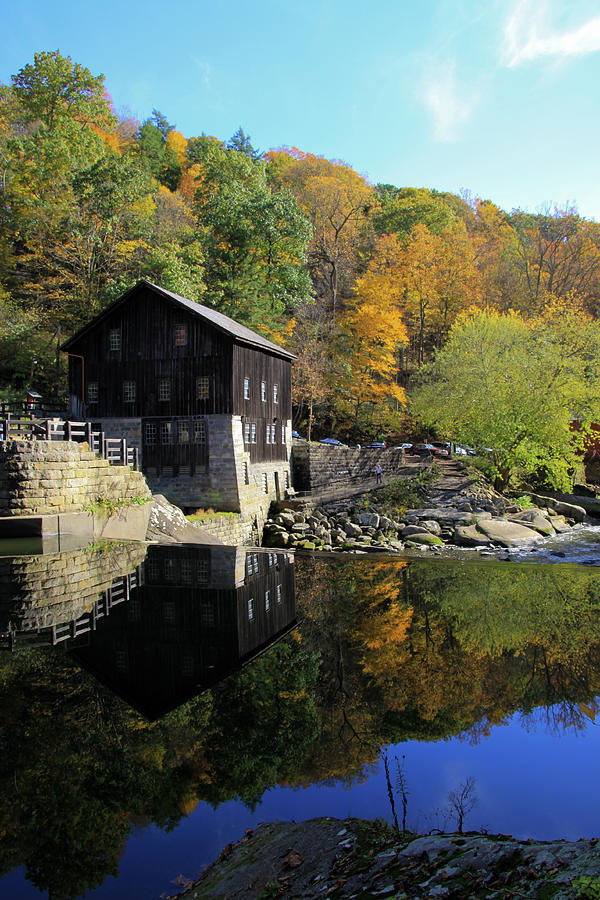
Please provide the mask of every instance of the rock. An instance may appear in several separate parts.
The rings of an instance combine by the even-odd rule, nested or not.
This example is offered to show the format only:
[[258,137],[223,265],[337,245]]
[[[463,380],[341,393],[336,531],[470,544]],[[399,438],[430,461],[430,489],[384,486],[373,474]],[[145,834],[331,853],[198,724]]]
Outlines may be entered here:
[[294,522],[297,523],[305,523],[306,519],[305,520],[305,515],[299,512],[294,512],[293,514]]
[[292,533],[304,533],[310,531],[310,524],[298,522],[293,525],[291,529]]
[[314,530],[316,528],[320,526],[320,520],[314,517],[314,515],[309,515],[306,520],[307,524]]
[[441,532],[441,526],[437,521],[433,520],[421,520],[421,525],[431,533],[439,536]]
[[570,531],[572,526],[566,521],[565,517],[561,515],[556,514],[551,517],[551,522],[554,528],[557,533],[564,533]]
[[425,534],[430,533],[421,525],[407,525],[402,531],[402,538],[412,537],[416,534]]
[[301,540],[298,544],[298,549],[309,550],[316,550],[316,543],[312,541],[308,540]]
[[294,514],[287,511],[283,511],[278,515],[277,519],[281,525],[287,528],[291,528],[295,522]]
[[274,532],[269,534],[269,546],[277,548],[284,548],[288,546],[290,542],[290,537],[287,532],[282,531],[278,532]]
[[186,543],[209,544],[221,544],[222,542],[207,532],[203,530],[201,525],[197,526],[187,520],[181,509],[173,505],[161,494],[152,496],[152,506],[146,535],[146,539],[160,543]]
[[377,529],[380,523],[380,516],[375,513],[361,513],[359,517],[359,522],[362,526],[366,526],[371,527]]
[[541,534],[529,527],[499,518],[492,518],[490,519],[480,519],[477,523],[477,529],[492,540],[493,542],[505,547],[519,546],[524,543],[529,543],[542,540]]
[[402,542],[394,540],[390,540],[389,545],[394,551],[398,551],[399,552],[403,550],[404,549],[404,545]]
[[412,533],[409,537],[410,542],[413,542],[419,544],[431,546],[436,545],[443,545],[443,540],[427,531],[421,531],[417,533]]
[[352,537],[357,537],[362,535],[362,531],[359,525],[351,522],[346,522],[343,527],[345,534]]
[[473,547],[491,545],[492,543],[491,539],[479,531],[475,525],[466,526],[462,525],[457,525],[452,538],[452,542],[458,546],[469,547]]
[[519,513],[509,516],[508,521],[527,524],[541,534],[548,536],[555,535],[555,530],[549,519],[542,515],[541,511],[537,509],[532,509],[528,510],[524,510]]
[[384,515],[380,517],[379,528],[382,530],[388,530],[394,528],[394,522],[386,516]]
[[553,509],[559,514],[563,515],[568,518],[574,519],[577,522],[583,522],[587,514],[583,504],[579,505],[574,502],[569,502],[562,499],[558,499],[541,495],[531,494],[530,496],[532,500]]

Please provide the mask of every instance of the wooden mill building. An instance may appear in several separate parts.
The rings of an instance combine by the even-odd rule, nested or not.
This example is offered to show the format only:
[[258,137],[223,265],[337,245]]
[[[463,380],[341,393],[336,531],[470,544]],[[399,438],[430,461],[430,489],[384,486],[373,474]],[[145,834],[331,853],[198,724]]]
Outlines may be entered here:
[[142,280],[62,345],[69,358],[70,415],[98,423],[108,437],[123,437],[140,451],[142,469],[153,492],[164,493],[169,500],[185,508],[205,507],[245,513],[266,513],[271,500],[283,496],[290,483],[291,421],[291,363],[295,355],[221,313]]

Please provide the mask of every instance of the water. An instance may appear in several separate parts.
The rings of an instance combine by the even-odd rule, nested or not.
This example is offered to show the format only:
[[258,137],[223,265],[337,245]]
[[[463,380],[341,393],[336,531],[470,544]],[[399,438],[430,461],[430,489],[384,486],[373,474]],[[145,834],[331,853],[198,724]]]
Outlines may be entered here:
[[[192,877],[230,842],[261,822],[323,815],[392,818],[381,757],[386,752],[393,780],[400,763],[409,786],[408,825],[420,829],[455,827],[447,796],[472,776],[477,799],[465,827],[543,839],[591,837],[600,834],[599,726],[600,664],[600,585],[598,532],[581,530],[574,545],[562,539],[533,553],[505,554],[519,562],[371,557],[322,558],[275,553],[173,546],[144,549],[112,545],[78,554],[3,560],[0,631],[11,634],[12,652],[0,652],[1,789],[4,802],[0,811],[1,898],[57,897],[152,898],[177,890],[177,876]],[[88,599],[103,590],[99,604]]]

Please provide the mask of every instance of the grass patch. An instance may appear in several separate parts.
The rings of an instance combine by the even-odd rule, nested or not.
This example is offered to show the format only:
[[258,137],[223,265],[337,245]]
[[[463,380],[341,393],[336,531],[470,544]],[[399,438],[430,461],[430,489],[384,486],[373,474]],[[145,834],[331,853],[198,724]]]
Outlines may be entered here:
[[[429,466],[420,470],[415,476],[395,479],[377,492],[375,502],[378,506],[383,505],[393,518],[401,517],[407,509],[422,507],[427,497],[428,490],[441,478],[441,467],[435,462]],[[372,501],[367,497],[363,497],[361,504],[361,511],[368,511]]]

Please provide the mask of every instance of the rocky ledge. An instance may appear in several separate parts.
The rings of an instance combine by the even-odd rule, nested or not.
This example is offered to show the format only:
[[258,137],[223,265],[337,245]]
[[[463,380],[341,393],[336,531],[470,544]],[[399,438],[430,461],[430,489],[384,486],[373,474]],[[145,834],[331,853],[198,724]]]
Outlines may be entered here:
[[446,506],[407,510],[400,521],[379,512],[363,512],[353,508],[316,509],[310,513],[286,509],[265,522],[263,540],[264,546],[281,548],[361,553],[396,552],[420,548],[439,550],[445,545],[473,548],[504,548],[526,545],[569,530],[586,518],[586,511],[578,505],[545,497],[546,505],[521,509],[517,506],[508,506],[504,499],[500,498],[493,502],[478,503],[462,502],[458,507]]
[[595,840],[541,842],[516,840],[506,835],[461,834],[399,835],[384,823],[326,818],[300,823],[272,823],[249,830],[241,841],[224,849],[217,861],[210,866],[197,881],[182,880],[184,890],[175,896],[189,900],[218,900],[284,898],[389,898],[393,900],[420,898],[554,898],[556,900],[600,896],[600,844]]

